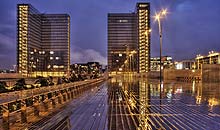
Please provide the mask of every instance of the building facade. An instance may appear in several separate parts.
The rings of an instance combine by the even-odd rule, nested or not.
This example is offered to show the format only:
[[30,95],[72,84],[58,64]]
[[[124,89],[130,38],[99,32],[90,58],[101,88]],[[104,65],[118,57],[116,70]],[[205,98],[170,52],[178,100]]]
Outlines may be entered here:
[[150,31],[150,4],[148,3],[137,3],[136,10],[137,15],[138,31],[138,69],[139,73],[143,73],[151,71],[150,70],[150,40],[151,36]]
[[[162,66],[161,68],[164,69],[174,68],[173,65],[172,57],[170,56],[162,56],[161,62]],[[160,57],[152,57],[151,60],[150,64],[151,62],[151,71],[160,71]]]
[[69,69],[70,61],[70,18],[68,14],[42,14],[30,4],[18,4],[17,7],[17,60],[18,72],[27,77],[46,76],[61,76],[68,75],[70,68]]
[[100,77],[102,73],[102,65],[99,64],[99,62],[90,62],[86,63],[79,63],[73,64],[70,66],[72,75],[74,74],[75,75],[81,75],[88,78]]
[[195,59],[196,63],[195,62],[196,69],[201,69],[202,68],[202,64],[220,64],[220,53],[218,52],[210,51],[208,55],[203,56],[201,55],[197,55]]
[[[112,14],[108,14],[108,63],[109,71],[128,71],[129,66],[128,57],[129,53],[131,53],[133,51],[137,50],[137,41],[136,22],[137,22],[135,13],[110,13]],[[137,57],[134,53],[133,58],[133,59]],[[137,65],[137,61],[136,64],[134,61],[133,65]],[[137,67],[132,68],[136,70]]]
[[187,70],[189,69],[190,70],[196,69],[195,68],[195,60],[193,59],[189,59],[191,60],[184,60],[177,62],[175,62],[175,69],[181,70],[185,70],[183,69]]
[[111,72],[115,72],[119,71],[126,72],[141,72],[139,73],[148,72],[150,69],[150,33],[146,33],[150,31],[150,4],[148,3],[138,3],[135,12],[131,13],[109,13],[108,16],[108,71]]

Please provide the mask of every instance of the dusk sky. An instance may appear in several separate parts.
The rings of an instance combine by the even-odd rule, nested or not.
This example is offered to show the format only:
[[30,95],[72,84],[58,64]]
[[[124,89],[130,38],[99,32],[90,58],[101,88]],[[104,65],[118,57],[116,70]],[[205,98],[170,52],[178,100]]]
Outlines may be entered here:
[[163,44],[163,55],[171,55],[175,60],[179,60],[195,58],[196,54],[202,54],[206,55],[211,50],[220,52],[220,0],[1,0],[0,7],[0,69],[7,68],[12,68],[12,64],[16,64],[16,49],[17,45],[16,38],[16,7],[18,3],[29,3],[31,4],[42,13],[68,13],[71,18],[71,63],[79,62],[98,61],[103,64],[107,64],[107,13],[133,12],[137,2],[151,2],[151,26],[152,30],[151,53],[153,57],[159,55],[159,39],[157,23],[153,19],[153,14],[163,8],[168,8],[169,13],[162,23],[163,27],[163,33],[164,37]]

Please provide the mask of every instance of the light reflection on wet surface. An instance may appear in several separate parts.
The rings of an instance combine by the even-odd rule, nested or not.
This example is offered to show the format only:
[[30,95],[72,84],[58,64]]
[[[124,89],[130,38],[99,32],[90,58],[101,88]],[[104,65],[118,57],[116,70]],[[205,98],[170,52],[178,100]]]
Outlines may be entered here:
[[72,130],[79,129],[96,129],[100,130],[105,129],[114,130],[157,129],[161,128],[164,129],[196,129],[200,130],[205,129],[216,130],[220,129],[220,88],[218,83],[214,84],[205,84],[193,82],[194,83],[173,83],[175,82],[167,83],[163,83],[161,86],[161,100],[160,97],[160,84],[156,81],[148,81],[145,79],[138,79],[130,77],[125,77],[123,78],[113,78],[101,86],[94,94],[90,94],[88,99],[81,102],[81,104],[74,109],[72,114],[70,117],[70,122]]

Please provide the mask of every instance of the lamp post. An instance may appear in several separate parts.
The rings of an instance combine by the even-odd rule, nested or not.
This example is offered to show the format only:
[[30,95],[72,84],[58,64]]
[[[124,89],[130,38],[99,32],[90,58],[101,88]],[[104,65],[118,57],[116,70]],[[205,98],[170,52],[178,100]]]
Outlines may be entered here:
[[164,9],[158,13],[156,13],[155,18],[156,21],[158,21],[159,32],[160,44],[160,84],[162,81],[162,72],[161,71],[162,63],[161,58],[162,60],[162,31],[161,18],[163,18],[165,15],[166,17],[167,11],[168,10]]
[[[162,84],[161,86],[162,80],[162,73],[161,69],[162,65],[161,58],[162,60],[162,31],[161,18],[165,17],[167,13],[167,11],[168,10],[164,9],[158,13],[156,13],[155,18],[156,21],[158,21],[159,32],[160,44],[160,106],[161,104],[161,100],[162,96],[161,94],[161,90]],[[160,109],[161,111],[161,106]]]

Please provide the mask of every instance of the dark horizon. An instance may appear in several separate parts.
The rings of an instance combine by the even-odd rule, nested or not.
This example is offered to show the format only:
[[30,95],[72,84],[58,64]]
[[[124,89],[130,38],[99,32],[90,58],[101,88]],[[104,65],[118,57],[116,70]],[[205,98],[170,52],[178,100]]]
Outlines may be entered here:
[[[163,55],[167,55],[171,56],[176,60],[192,59],[198,54],[206,55],[210,50],[220,51],[219,41],[220,27],[219,21],[220,17],[219,15],[220,11],[219,5],[220,1],[216,0],[209,1],[205,0],[192,1],[190,0],[148,0],[150,1],[142,0],[129,0],[125,2],[122,0],[113,0],[110,2],[100,0],[95,2],[89,0],[82,2],[78,0],[73,1],[67,0],[62,1],[58,0],[54,0],[52,5],[50,0],[44,1],[25,0],[13,1],[2,0],[1,3],[0,14],[1,18],[0,25],[0,62],[1,60],[0,68],[8,69],[14,67],[11,65],[16,64],[16,22],[16,5],[22,3],[27,3],[31,4],[35,7],[42,13],[66,13],[70,15],[71,23],[71,63],[95,61],[106,64],[107,62],[107,13],[126,13],[133,12],[135,6],[137,2],[151,2],[151,16],[153,16],[155,12],[163,8],[167,8],[169,12],[166,18],[162,20],[164,37],[163,42]],[[152,35],[151,48],[152,57],[159,56],[159,39],[157,23],[151,18]]]

